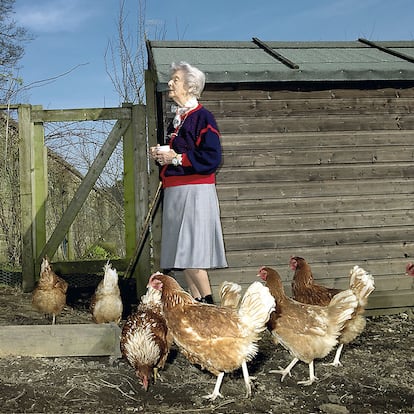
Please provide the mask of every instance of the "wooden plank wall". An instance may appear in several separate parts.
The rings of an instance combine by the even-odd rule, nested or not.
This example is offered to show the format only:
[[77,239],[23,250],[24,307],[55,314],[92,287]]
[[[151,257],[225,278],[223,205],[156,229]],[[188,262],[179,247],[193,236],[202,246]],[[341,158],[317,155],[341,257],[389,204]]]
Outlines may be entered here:
[[349,269],[357,263],[375,276],[376,289],[368,305],[372,310],[401,309],[414,305],[414,278],[405,275],[405,265],[414,255],[414,88],[400,89],[387,88],[382,89],[336,89],[305,92],[260,90],[205,91],[201,101],[216,117],[222,136],[224,162],[218,174],[217,182],[229,269],[212,271],[210,275],[215,293],[222,280],[233,280],[245,286],[255,280],[259,266],[267,265],[276,267],[284,279],[288,294],[293,273],[288,266],[290,255],[303,256],[311,265],[316,279],[323,284],[340,288],[347,288]]

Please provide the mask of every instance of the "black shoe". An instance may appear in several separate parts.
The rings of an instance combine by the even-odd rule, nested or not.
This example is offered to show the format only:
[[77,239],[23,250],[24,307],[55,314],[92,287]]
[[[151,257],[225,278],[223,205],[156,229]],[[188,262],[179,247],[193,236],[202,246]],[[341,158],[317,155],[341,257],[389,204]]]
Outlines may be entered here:
[[213,298],[212,295],[206,295],[206,296],[202,298],[202,301],[205,303],[210,304],[214,304]]
[[214,304],[214,302],[211,294],[206,296],[201,298],[193,298],[198,302],[208,304]]

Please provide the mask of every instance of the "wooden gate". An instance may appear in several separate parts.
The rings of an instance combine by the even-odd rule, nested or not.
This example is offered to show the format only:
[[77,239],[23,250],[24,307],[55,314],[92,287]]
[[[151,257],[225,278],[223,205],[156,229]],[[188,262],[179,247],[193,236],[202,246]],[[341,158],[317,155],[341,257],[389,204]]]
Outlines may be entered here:
[[[145,105],[125,104],[118,108],[104,108],[45,110],[42,106],[22,105],[17,106],[19,119],[20,159],[20,184],[22,227],[22,288],[27,292],[33,289],[40,267],[41,260],[45,255],[52,258],[86,199],[118,143],[123,138],[125,239],[126,257],[116,261],[115,266],[119,272],[129,268],[130,272],[138,279],[140,274],[147,277],[150,271],[149,248],[143,248],[141,260],[134,260],[133,270],[130,263],[136,252],[135,249],[140,232],[144,224],[149,204],[147,163],[146,122]],[[96,121],[99,120],[116,120],[112,129],[57,225],[46,240],[46,203],[48,191],[47,184],[47,154],[44,144],[44,122]],[[78,273],[92,273],[101,271],[104,261],[88,261],[86,262],[75,262],[55,263],[55,268],[63,274]],[[137,280],[137,288],[144,284]]]

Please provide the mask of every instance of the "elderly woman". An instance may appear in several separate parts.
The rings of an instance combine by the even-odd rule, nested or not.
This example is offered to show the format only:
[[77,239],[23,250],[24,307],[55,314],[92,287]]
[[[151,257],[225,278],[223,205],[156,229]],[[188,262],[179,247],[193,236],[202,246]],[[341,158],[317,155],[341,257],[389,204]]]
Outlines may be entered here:
[[182,269],[190,292],[195,299],[207,303],[213,303],[211,288],[207,269],[227,267],[223,240],[218,201],[215,184],[215,173],[221,162],[221,148],[219,132],[213,115],[198,102],[205,83],[205,74],[198,69],[185,62],[171,64],[171,78],[168,83],[169,95],[178,105],[175,116],[167,132],[167,140],[169,147],[166,152],[159,146],[151,148],[151,156],[161,166],[160,173],[164,191],[161,255],[161,268],[166,269]]

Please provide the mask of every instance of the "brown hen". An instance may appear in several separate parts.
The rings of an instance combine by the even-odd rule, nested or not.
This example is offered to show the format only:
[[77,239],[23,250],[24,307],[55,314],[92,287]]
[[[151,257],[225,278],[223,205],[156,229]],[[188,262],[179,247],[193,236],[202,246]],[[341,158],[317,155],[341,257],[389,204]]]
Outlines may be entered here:
[[39,280],[32,294],[32,305],[37,311],[46,315],[52,315],[52,324],[56,324],[56,316],[61,313],[66,304],[66,294],[68,287],[68,283],[57,275],[55,273],[52,269],[47,257],[44,257],[42,261]]
[[290,268],[295,271],[292,283],[292,296],[296,301],[309,304],[320,305],[328,305],[332,298],[342,290],[331,288],[321,285],[315,283],[311,268],[304,258],[296,256],[297,257],[291,257],[290,262]]
[[192,363],[197,364],[218,377],[213,392],[205,397],[213,401],[220,395],[220,388],[225,373],[233,371],[241,367],[246,387],[246,397],[251,396],[251,383],[246,364],[257,355],[259,335],[264,329],[270,314],[274,309],[274,300],[268,289],[259,282],[254,282],[247,290],[243,297],[238,310],[227,307],[212,305],[196,302],[171,276],[156,274],[151,276],[149,284],[162,292],[161,299],[164,314],[167,324],[176,344],[187,359]]
[[[340,358],[343,346],[350,343],[364,331],[366,324],[366,320],[364,315],[369,296],[375,289],[373,276],[358,266],[354,266],[350,271],[349,277],[350,281],[350,288],[354,293],[358,300],[358,305],[352,317],[346,322],[339,338],[339,344],[332,365],[336,366],[341,365]],[[304,303],[325,306],[329,304],[332,298],[342,290],[327,287],[314,283],[313,277],[310,265],[302,257],[292,257],[290,261],[291,268],[295,271],[292,283],[292,288],[293,298],[298,301]]]
[[141,381],[146,392],[152,377],[155,383],[158,377],[158,369],[164,368],[172,343],[172,336],[168,331],[166,322],[161,309],[161,292],[148,286],[146,294],[140,298],[141,300],[136,311],[127,318],[122,330],[120,346],[121,353],[127,360],[134,369],[137,376]]
[[286,375],[290,375],[290,371],[299,360],[309,364],[309,381],[299,381],[298,384],[311,385],[317,378],[314,374],[314,359],[325,357],[334,347],[345,323],[352,315],[358,303],[357,299],[351,290],[342,291],[332,299],[328,306],[309,305],[298,302],[289,297],[285,294],[281,278],[277,271],[269,267],[262,267],[259,271],[258,275],[265,283],[276,300],[276,309],[267,326],[275,340],[275,344],[280,344],[289,351],[293,358],[292,362],[284,369],[269,371],[282,374],[281,380],[283,381]]

